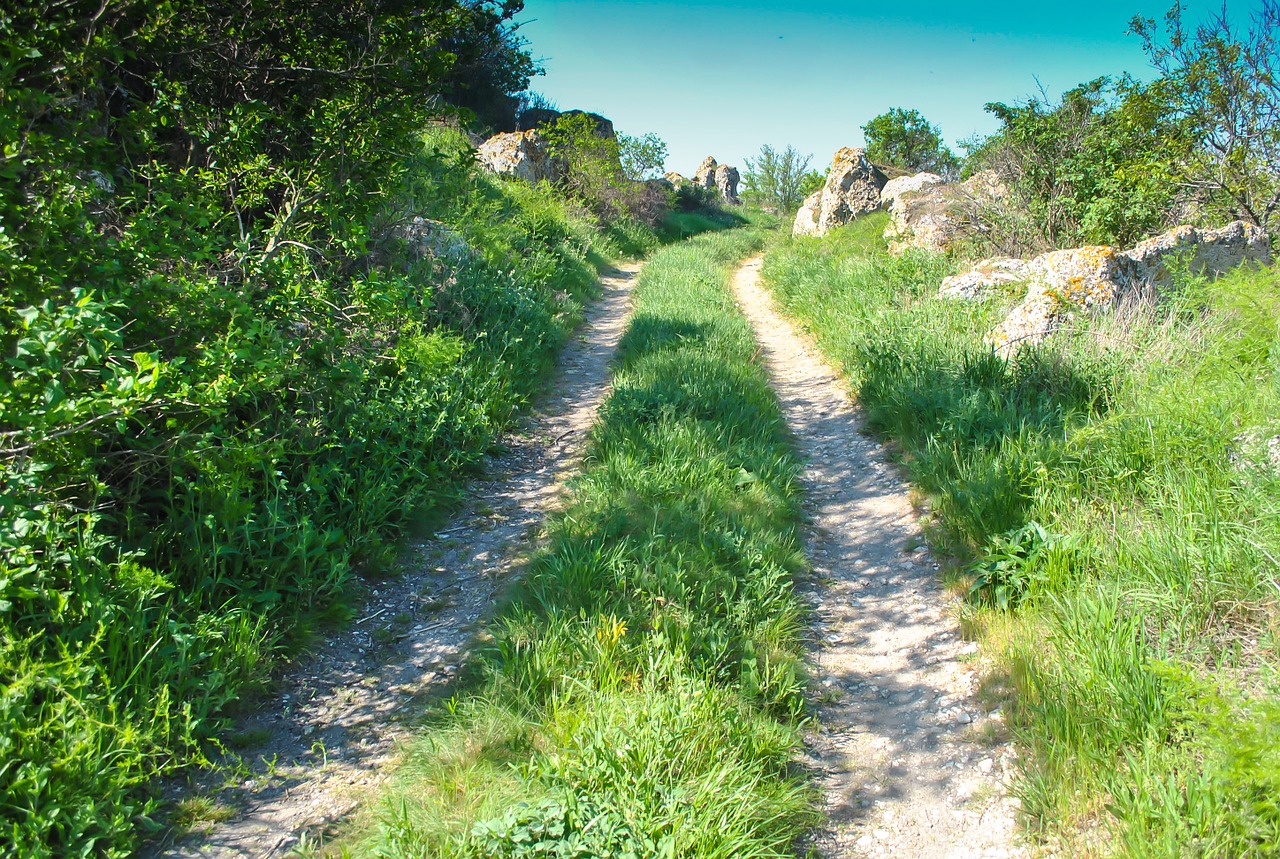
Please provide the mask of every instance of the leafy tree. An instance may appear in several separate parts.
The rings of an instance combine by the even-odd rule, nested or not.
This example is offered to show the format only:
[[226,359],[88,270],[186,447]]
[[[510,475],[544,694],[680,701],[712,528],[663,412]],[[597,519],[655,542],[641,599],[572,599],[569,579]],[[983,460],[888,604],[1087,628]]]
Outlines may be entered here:
[[1184,24],[1182,3],[1173,6],[1165,17],[1165,38],[1161,39],[1154,19],[1135,17],[1130,30],[1142,38],[1145,50],[1162,76],[1151,88],[1151,96],[1183,124],[1194,143],[1188,157],[1177,165],[1177,179],[1204,200],[1217,202],[1227,215],[1242,218],[1275,232],[1280,229],[1280,2],[1264,0],[1246,30],[1231,20],[1225,8],[1192,31]]
[[958,159],[944,143],[939,128],[931,124],[917,109],[893,108],[874,118],[861,128],[864,133],[868,158],[874,162],[914,172],[930,171],[951,179],[958,174],[960,165]]
[[970,145],[969,168],[994,170],[1011,186],[1024,217],[1004,223],[1003,228],[1019,246],[1002,248],[1006,251],[1032,251],[1090,243],[1127,244],[1160,230],[1178,206],[1178,188],[1170,172],[1189,150],[1181,125],[1153,97],[1150,89],[1126,77],[1116,80],[1101,78],[1067,91],[1056,104],[1038,98],[1015,104],[991,103],[985,108],[1003,123],[998,133]]
[[[563,191],[579,200],[597,216],[608,219],[629,215],[648,223],[656,223],[668,209],[667,193],[628,178],[624,163],[624,141],[630,139],[601,135],[596,119],[584,112],[565,113],[542,129],[550,153],[558,163],[560,170],[559,184]],[[665,145],[652,134],[643,138],[642,155],[656,159],[659,146],[665,151]],[[647,169],[655,169],[651,161]]]
[[799,195],[802,201],[810,196],[823,188],[827,179],[828,171],[822,171],[810,170],[804,174],[801,180],[799,190]]
[[651,132],[638,137],[619,135],[618,140],[623,171],[630,180],[639,181],[658,177],[662,174],[668,154],[667,144],[655,134]]
[[803,189],[813,155],[802,155],[791,145],[780,151],[768,145],[763,145],[756,159],[746,159],[744,181],[747,187],[745,198],[759,205],[781,212],[796,211],[805,198]]

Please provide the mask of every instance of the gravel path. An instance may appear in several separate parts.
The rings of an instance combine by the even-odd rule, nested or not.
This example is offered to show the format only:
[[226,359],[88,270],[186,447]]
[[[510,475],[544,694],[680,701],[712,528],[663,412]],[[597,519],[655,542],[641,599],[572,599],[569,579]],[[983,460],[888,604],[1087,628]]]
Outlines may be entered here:
[[748,261],[734,277],[735,297],[753,325],[789,424],[807,460],[804,482],[812,525],[807,551],[818,580],[808,596],[816,618],[811,668],[822,685],[813,703],[818,725],[806,740],[808,765],[824,790],[826,822],[803,846],[825,857],[1012,857],[1026,855],[1013,841],[1017,804],[1005,794],[1013,759],[999,712],[987,713],[976,698],[978,647],[962,641],[953,598],[942,587],[903,484],[878,443],[862,433],[860,417],[842,381],[787,319],[775,312],[770,294],[760,285],[761,258]]
[[[579,337],[566,347],[551,391],[517,433],[505,440],[507,452],[490,464],[486,477],[472,484],[465,507],[436,537],[414,546],[403,576],[371,584],[370,598],[351,627],[327,641],[312,655],[287,668],[282,691],[239,725],[236,736],[249,740],[239,753],[244,763],[230,785],[201,784],[233,813],[231,818],[170,845],[151,844],[142,854],[180,859],[285,856],[304,834],[323,834],[355,809],[360,797],[381,780],[383,767],[396,758],[398,742],[408,735],[403,721],[420,710],[413,703],[446,694],[474,632],[523,557],[532,549],[544,518],[557,502],[564,474],[575,465],[610,382],[610,362],[629,318],[630,292],[641,266],[630,264],[602,278],[603,296],[589,308]],[[173,789],[174,797],[186,795],[189,789]]]

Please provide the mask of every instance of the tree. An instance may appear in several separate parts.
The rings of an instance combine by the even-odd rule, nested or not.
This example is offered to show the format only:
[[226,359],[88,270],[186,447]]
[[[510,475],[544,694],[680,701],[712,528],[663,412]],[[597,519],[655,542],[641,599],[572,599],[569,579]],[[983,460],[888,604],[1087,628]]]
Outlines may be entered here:
[[1152,96],[1151,89],[1125,76],[1117,80],[1100,78],[1067,91],[1056,104],[1043,97],[1013,104],[991,103],[985,108],[1002,122],[1002,129],[987,138],[969,145],[969,167],[994,170],[1012,190],[1018,203],[1015,210],[1028,215],[1005,223],[1008,243],[1001,250],[1027,252],[1086,243],[1125,245],[1161,230],[1179,207],[1179,188],[1172,173],[1185,160],[1190,147],[1180,125]]
[[927,171],[937,173],[951,180],[959,174],[959,160],[943,142],[939,128],[929,123],[919,111],[893,108],[874,118],[862,127],[866,141],[867,157],[874,162],[914,172]]
[[655,134],[650,132],[638,137],[619,135],[618,142],[623,170],[627,177],[634,181],[641,181],[661,176],[668,154],[667,144]]
[[1247,31],[1232,23],[1225,8],[1192,31],[1184,24],[1182,3],[1175,4],[1165,17],[1165,38],[1160,40],[1155,20],[1140,17],[1133,19],[1130,30],[1143,40],[1144,48],[1162,77],[1152,87],[1152,95],[1182,121],[1196,146],[1179,171],[1179,181],[1199,196],[1219,202],[1230,217],[1240,217],[1273,231],[1280,229],[1280,2],[1263,0]]
[[812,159],[811,155],[802,155],[792,146],[788,145],[785,150],[779,151],[768,145],[763,145],[758,158],[745,160],[746,169],[744,180],[747,187],[744,197],[760,206],[782,212],[789,212],[798,209],[804,198],[802,188]]

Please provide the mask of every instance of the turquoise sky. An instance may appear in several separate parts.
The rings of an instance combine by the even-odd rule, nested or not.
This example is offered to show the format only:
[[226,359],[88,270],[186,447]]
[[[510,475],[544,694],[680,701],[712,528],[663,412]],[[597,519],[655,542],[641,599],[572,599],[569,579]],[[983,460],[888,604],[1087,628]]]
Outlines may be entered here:
[[[1136,37],[1125,35],[1134,14],[1162,18],[1173,0],[1079,0],[1070,3],[844,2],[785,3],[748,0],[741,2],[600,2],[596,0],[526,0],[521,32],[547,71],[531,85],[565,109],[578,108],[603,113],[624,133],[656,132],[670,145],[669,169],[689,174],[706,154],[739,166],[765,143],[814,153],[814,167],[825,167],[836,148],[862,144],[861,124],[891,107],[915,107],[941,128],[949,142],[994,130],[997,122],[982,110],[985,102],[1021,100],[1042,86],[1054,97],[1077,83],[1126,70],[1142,78],[1153,74]],[[1256,6],[1247,0],[1233,0],[1227,8],[1243,22]],[[1221,2],[1192,2],[1187,17],[1197,20]]]

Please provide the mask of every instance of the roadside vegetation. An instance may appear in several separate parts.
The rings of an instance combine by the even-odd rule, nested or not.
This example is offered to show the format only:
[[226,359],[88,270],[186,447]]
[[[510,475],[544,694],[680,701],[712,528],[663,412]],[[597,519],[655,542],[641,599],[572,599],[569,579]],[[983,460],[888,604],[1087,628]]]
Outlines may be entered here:
[[748,326],[733,304],[727,281],[737,262],[763,242],[763,230],[755,226],[697,238],[654,254],[637,285],[635,313],[620,350],[614,386],[592,435],[583,473],[572,481],[566,508],[550,522],[548,540],[478,645],[454,698],[438,707],[393,779],[378,826],[345,844],[355,855],[468,857],[603,856],[785,857],[810,817],[808,788],[791,771],[805,679],[799,659],[803,616],[791,580],[804,566],[798,543],[798,464]]
[[890,440],[931,513],[934,541],[954,558],[953,579],[969,596],[964,620],[997,660],[984,689],[990,706],[1003,703],[1025,752],[1017,791],[1033,832],[1077,855],[1263,857],[1280,851],[1280,674],[1280,595],[1276,559],[1280,557],[1280,436],[1280,278],[1275,269],[1243,270],[1213,283],[1184,275],[1161,303],[1134,301],[1008,360],[995,356],[981,338],[1020,295],[979,303],[939,300],[935,291],[953,263],[941,256],[916,251],[892,258],[881,243],[885,216],[876,214],[835,232],[827,240],[788,239],[767,256],[764,278],[784,307],[808,328],[847,375],[872,429]]
[[588,152],[567,157],[569,179],[590,175],[604,184],[536,187],[499,179],[477,169],[463,130],[510,123],[534,67],[510,23],[521,4],[38,2],[0,13],[8,60],[0,71],[0,853],[25,857],[127,855],[158,824],[157,778],[194,763],[218,744],[228,714],[270,685],[273,662],[320,624],[342,623],[355,572],[377,577],[391,569],[398,537],[448,500],[539,384],[610,258],[639,257],[663,242],[735,221],[718,211],[682,212],[664,221],[663,199],[641,213],[625,206],[606,209],[584,192],[607,184]]

